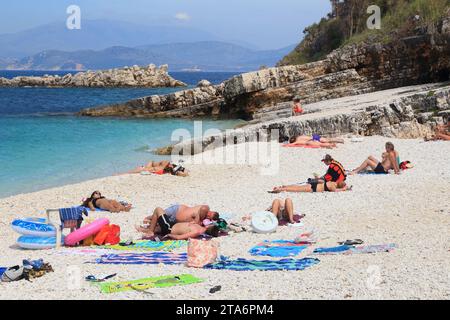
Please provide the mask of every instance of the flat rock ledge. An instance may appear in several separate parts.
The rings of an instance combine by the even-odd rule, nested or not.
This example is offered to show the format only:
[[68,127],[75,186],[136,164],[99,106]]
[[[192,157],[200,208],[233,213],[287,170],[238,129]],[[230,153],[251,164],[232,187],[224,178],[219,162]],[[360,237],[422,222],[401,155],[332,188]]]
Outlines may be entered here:
[[341,98],[305,105],[307,113],[302,116],[285,118],[248,125],[238,129],[225,131],[220,134],[186,141],[156,150],[155,153],[161,155],[191,155],[224,146],[226,142],[236,144],[254,141],[269,141],[275,137],[270,134],[275,130],[279,133],[277,142],[282,142],[294,135],[306,135],[319,134],[329,136],[342,136],[348,134],[366,136],[378,135],[396,138],[420,138],[432,134],[434,128],[437,124],[447,120],[450,106],[450,83],[438,83],[433,84],[405,87]]

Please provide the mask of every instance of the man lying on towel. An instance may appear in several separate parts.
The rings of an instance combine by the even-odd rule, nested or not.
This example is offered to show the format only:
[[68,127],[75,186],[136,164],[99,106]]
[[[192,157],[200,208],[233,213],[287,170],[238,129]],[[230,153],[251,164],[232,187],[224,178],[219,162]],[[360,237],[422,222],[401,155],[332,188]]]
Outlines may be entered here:
[[186,205],[173,205],[165,210],[159,207],[157,207],[154,211],[152,216],[145,219],[144,220],[145,227],[135,227],[138,231],[143,233],[147,237],[153,237],[157,233],[163,237],[167,235],[171,234],[173,227],[178,223],[194,223],[200,226],[202,226],[204,220],[208,220],[217,221],[219,218],[219,213],[210,211],[209,205],[201,205],[193,207],[190,207]]

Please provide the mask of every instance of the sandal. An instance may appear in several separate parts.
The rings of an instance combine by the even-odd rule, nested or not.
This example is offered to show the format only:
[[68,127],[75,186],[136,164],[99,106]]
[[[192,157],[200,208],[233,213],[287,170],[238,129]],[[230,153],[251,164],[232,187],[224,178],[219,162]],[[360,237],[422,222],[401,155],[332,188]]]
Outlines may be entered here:
[[360,245],[364,243],[364,241],[360,239],[356,239],[354,240],[348,240],[341,242],[337,242],[341,245]]

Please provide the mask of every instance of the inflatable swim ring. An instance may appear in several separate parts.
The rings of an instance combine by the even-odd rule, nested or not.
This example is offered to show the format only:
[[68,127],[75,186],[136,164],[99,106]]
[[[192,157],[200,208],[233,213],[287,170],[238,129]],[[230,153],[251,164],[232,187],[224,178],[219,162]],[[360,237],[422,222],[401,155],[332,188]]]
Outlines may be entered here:
[[[44,249],[48,249],[55,248],[56,246],[56,237],[41,237],[26,235],[24,235],[19,237],[17,241],[17,245],[24,249],[40,250]],[[61,244],[64,244],[64,237],[62,237],[61,242]]]
[[47,224],[45,218],[26,218],[22,219],[18,219],[14,220],[11,224],[12,229],[20,234],[25,235],[40,237],[52,237],[56,236],[56,228],[52,225]]
[[91,223],[86,225],[75,231],[66,236],[64,241],[65,245],[70,246],[74,246],[79,242],[91,236],[96,234],[101,230],[103,226],[107,225],[110,223],[109,219],[105,218],[100,218],[102,219],[98,219]]
[[277,218],[273,213],[268,211],[263,211],[265,212],[259,212],[252,214],[252,218],[251,223],[253,230],[258,233],[269,233],[273,232],[277,229],[278,225],[278,220]]

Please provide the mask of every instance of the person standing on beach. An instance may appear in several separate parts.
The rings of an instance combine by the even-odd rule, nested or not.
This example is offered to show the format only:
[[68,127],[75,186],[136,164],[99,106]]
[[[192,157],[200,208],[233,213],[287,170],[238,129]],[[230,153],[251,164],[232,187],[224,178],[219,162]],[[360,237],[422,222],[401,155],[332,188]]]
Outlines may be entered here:
[[300,96],[296,96],[293,101],[292,116],[298,116],[304,113],[304,111],[302,107],[300,102],[301,100]]
[[370,167],[375,173],[382,174],[388,174],[389,170],[393,169],[396,174],[400,174],[400,170],[399,166],[400,162],[400,158],[399,154],[395,149],[393,143],[387,142],[385,146],[386,150],[382,155],[382,162],[378,161],[375,157],[371,156],[362,163],[360,167],[352,171],[351,175],[356,175]]
[[183,223],[181,222],[202,224],[203,220],[208,219],[215,221],[219,219],[219,213],[210,211],[209,205],[201,205],[193,207],[190,207],[186,205],[173,205],[165,210],[159,207],[154,210],[153,215],[144,219],[144,223],[150,225],[147,227],[137,227],[136,229],[140,232],[144,233],[146,237],[151,237],[155,235],[155,231],[157,231],[163,236],[170,234],[173,226],[177,223]]

